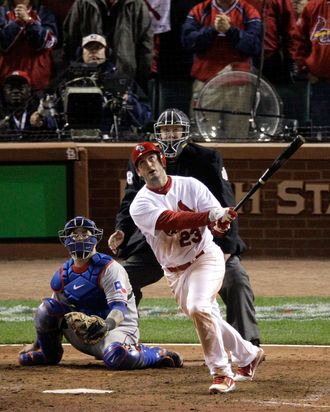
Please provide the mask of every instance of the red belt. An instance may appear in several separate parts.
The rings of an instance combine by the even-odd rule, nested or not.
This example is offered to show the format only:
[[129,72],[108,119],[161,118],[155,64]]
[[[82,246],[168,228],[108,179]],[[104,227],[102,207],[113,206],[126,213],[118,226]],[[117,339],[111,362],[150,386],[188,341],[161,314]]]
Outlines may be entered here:
[[184,264],[174,267],[166,267],[166,270],[170,272],[177,272],[186,270],[189,267],[201,256],[204,254],[204,251],[201,251],[193,260]]

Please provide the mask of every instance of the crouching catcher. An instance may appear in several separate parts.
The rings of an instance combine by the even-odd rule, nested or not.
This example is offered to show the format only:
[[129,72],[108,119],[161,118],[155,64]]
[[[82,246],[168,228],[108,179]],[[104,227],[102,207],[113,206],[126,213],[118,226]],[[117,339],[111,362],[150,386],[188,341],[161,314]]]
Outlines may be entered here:
[[63,230],[59,231],[60,240],[69,252],[70,257],[54,275],[50,283],[53,292],[52,297],[43,299],[35,315],[36,340],[33,344],[25,346],[19,354],[19,362],[22,366],[43,365],[55,365],[61,361],[63,354],[62,341],[63,335],[78,350],[104,362],[109,369],[120,370],[166,367],[180,367],[184,364],[181,356],[175,352],[171,352],[159,347],[148,347],[139,343],[138,316],[134,296],[125,269],[109,256],[96,252],[96,247],[103,234],[103,230],[97,228],[93,221],[82,216],[78,216],[66,223]]

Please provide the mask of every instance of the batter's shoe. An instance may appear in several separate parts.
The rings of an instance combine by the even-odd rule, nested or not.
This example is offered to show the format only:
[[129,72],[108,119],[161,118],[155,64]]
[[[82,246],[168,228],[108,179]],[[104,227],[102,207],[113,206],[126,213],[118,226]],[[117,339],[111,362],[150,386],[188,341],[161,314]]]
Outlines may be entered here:
[[170,367],[179,368],[183,366],[183,359],[181,355],[179,353],[165,350],[166,351],[160,362],[159,366],[164,367]]
[[46,360],[44,355],[42,352],[38,351],[30,351],[25,353],[21,353],[19,356],[19,361],[20,365],[25,366],[42,365],[46,364]]
[[226,393],[232,391],[235,389],[235,382],[232,377],[224,376],[216,376],[213,378],[213,382],[212,384],[209,388],[209,394]]
[[265,359],[265,355],[264,350],[260,348],[255,358],[251,363],[246,366],[242,367],[238,367],[238,368],[234,377],[235,382],[239,381],[241,382],[248,381],[252,381],[255,375],[257,369],[261,362]]

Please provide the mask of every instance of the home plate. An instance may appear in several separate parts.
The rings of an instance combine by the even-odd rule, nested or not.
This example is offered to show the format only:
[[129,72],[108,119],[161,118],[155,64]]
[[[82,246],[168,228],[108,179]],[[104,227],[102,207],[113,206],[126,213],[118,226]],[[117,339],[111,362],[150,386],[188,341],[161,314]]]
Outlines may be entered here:
[[80,388],[77,388],[73,389],[62,389],[48,390],[44,390],[42,393],[64,394],[88,394],[86,393],[98,394],[113,393],[113,390],[102,390],[96,389]]

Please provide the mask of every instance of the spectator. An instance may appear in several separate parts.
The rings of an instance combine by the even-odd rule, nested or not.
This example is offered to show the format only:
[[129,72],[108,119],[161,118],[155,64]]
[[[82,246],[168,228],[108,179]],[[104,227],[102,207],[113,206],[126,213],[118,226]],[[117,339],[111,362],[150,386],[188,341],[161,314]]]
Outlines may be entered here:
[[116,137],[116,139],[132,139],[136,140],[138,131],[149,122],[151,115],[151,110],[142,91],[134,81],[127,76],[117,70],[109,57],[109,51],[105,37],[97,34],[91,34],[82,38],[82,42],[79,54],[79,62],[72,62],[71,67],[72,74],[80,70],[89,72],[90,77],[78,76],[78,79],[73,79],[65,82],[65,86],[78,86],[83,87],[92,85],[100,87],[104,95],[105,101],[100,128],[104,136]]
[[29,73],[32,87],[37,90],[42,90],[48,86],[52,75],[52,59],[51,52],[57,41],[57,28],[55,16],[48,10],[44,6],[40,6],[36,0],[8,0],[0,9],[0,81],[3,81],[6,76],[14,70],[23,70]]
[[32,83],[28,74],[23,71],[14,71],[5,78],[2,89],[2,100],[0,120],[0,131],[2,139],[10,137],[13,139],[28,138],[30,134],[24,132],[37,132],[45,129],[50,130],[56,129],[56,125],[51,115],[37,118],[37,109],[40,103],[38,98],[32,92]]
[[293,7],[295,11],[296,20],[298,20],[300,17],[303,10],[303,9],[309,0],[293,0],[292,3]]
[[100,34],[105,36],[109,46],[112,50],[114,63],[120,72],[125,74],[133,79],[146,91],[148,81],[150,76],[153,45],[153,34],[148,10],[143,0],[76,0],[63,24],[63,31],[64,51],[67,61],[75,59],[77,48],[80,46],[82,38],[92,33]]
[[[190,124],[188,117],[179,110],[170,108],[163,112],[155,124],[155,136],[166,157],[166,169],[169,175],[190,176],[205,184],[223,206],[233,205],[235,200],[231,185],[228,179],[221,154],[190,142],[189,138]],[[131,161],[128,166],[126,189],[116,219],[116,230],[110,237],[108,242],[111,250],[115,253],[120,248],[119,257],[125,260],[123,264],[129,276],[138,305],[142,297],[142,288],[158,281],[163,276],[163,272],[145,238],[135,225],[129,213],[129,208],[138,191],[144,186],[145,182],[138,175]],[[248,275],[242,265],[240,256],[247,247],[240,237],[238,231],[238,220],[232,222],[231,227],[224,238],[214,238],[214,242],[220,247],[225,255],[226,269],[222,287],[219,293],[226,305],[227,313],[227,321],[247,340],[251,341],[254,345],[259,346],[260,342],[260,336],[255,315],[254,302],[254,297]]]
[[330,2],[326,0],[310,0],[306,5],[302,12],[301,17],[298,22],[299,35],[298,38],[298,45],[296,53],[296,61],[301,72],[307,74],[311,88],[310,93],[310,114],[312,125],[320,128],[319,133],[320,138],[322,133],[329,135],[329,118],[330,96],[330,43],[329,39],[330,11]]
[[262,74],[275,88],[283,102],[283,113],[287,119],[298,120],[299,125],[305,123],[308,119],[308,89],[306,81],[297,77],[297,70],[294,58],[297,45],[297,30],[296,13],[293,7],[291,0],[270,0],[264,3],[260,0],[248,0],[262,15],[264,26],[264,59],[262,63]]
[[296,45],[296,35],[297,29],[295,13],[291,0],[270,0],[266,2],[264,10],[262,10],[262,0],[248,0],[262,15],[265,32],[264,35],[264,50],[263,75],[272,83],[287,82],[292,79],[294,67],[294,53]]
[[67,0],[63,1],[55,0],[41,0],[41,3],[55,15],[58,29],[58,41],[53,51],[53,55],[55,76],[60,74],[67,66],[63,56],[63,23],[65,19],[75,0]]
[[201,0],[170,0],[166,1],[154,0],[145,0],[149,6],[150,14],[153,24],[155,36],[155,44],[152,85],[153,84],[152,96],[153,98],[153,114],[156,117],[168,107],[177,107],[188,114],[191,95],[192,79],[190,74],[192,62],[192,53],[182,47],[181,38],[181,30],[188,13],[192,7],[201,2]]
[[[194,59],[192,67],[192,75],[194,79],[193,88],[192,106],[195,106],[200,92],[207,82],[225,68],[235,63],[235,69],[253,69],[253,58],[258,57],[261,50],[261,37],[262,29],[260,16],[257,10],[245,0],[207,0],[202,3],[196,5],[189,13],[183,26],[182,35],[183,46],[188,50],[194,52]],[[243,83],[242,87],[229,87],[225,97],[216,92],[210,102],[210,107],[220,110],[228,110],[227,103],[232,111],[238,111],[251,112],[251,93],[246,90],[247,85]],[[222,126],[226,132],[226,137],[231,138],[244,137],[248,130],[249,125],[247,116],[226,116],[228,125]]]

